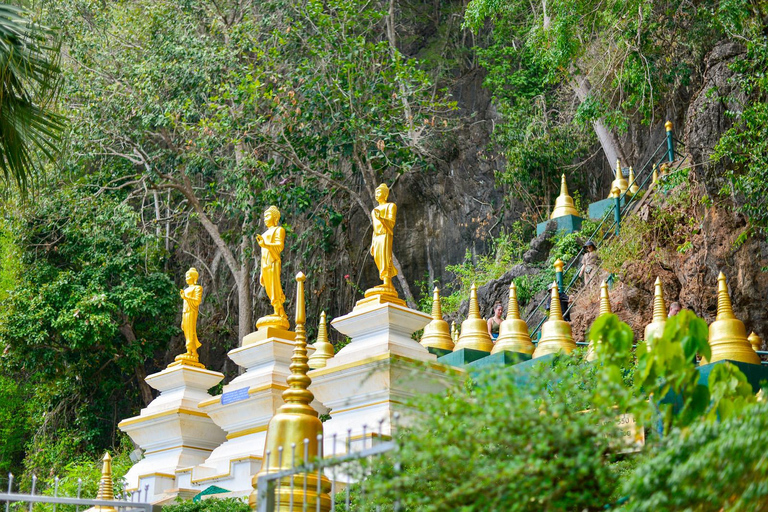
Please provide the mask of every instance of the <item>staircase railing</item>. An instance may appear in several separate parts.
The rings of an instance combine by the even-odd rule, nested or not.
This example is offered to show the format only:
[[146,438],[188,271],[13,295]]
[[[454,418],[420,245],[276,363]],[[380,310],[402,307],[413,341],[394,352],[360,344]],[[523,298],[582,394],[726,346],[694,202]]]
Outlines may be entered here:
[[[653,171],[664,164],[670,165],[675,162],[675,156],[680,157],[674,169],[668,168],[667,173],[675,171],[681,166],[685,156],[678,148],[685,145],[673,136],[672,125],[669,121],[666,125],[666,137],[657,147],[637,173],[633,182],[628,184],[627,191],[621,194],[614,206],[607,211],[584,245],[588,242],[593,242],[597,249],[610,236],[618,236],[621,219],[628,215],[641,198],[640,190],[646,190],[653,175]],[[563,277],[579,261],[585,251],[583,245],[579,252],[568,262],[563,271]],[[547,300],[546,295],[526,317],[526,322],[530,322]],[[535,344],[536,339],[541,327],[547,318],[546,314],[538,323],[531,332],[531,337]],[[579,278],[579,274],[575,273],[565,288],[560,292],[567,294]],[[629,189],[639,181],[639,191],[634,194],[629,194]],[[571,311],[574,301],[570,300],[568,308],[562,313],[566,315]],[[603,226],[609,226],[606,230],[602,231],[602,236],[597,240]],[[590,284],[592,279],[597,275],[596,271],[589,279],[586,284]],[[618,205],[619,215],[615,214]],[[621,207],[622,199],[625,203]]]

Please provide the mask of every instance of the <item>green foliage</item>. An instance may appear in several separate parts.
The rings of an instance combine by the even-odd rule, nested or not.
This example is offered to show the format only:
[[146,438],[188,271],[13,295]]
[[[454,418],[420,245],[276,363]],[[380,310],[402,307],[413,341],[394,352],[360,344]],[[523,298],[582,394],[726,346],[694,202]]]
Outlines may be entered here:
[[21,257],[19,249],[13,238],[13,234],[11,229],[7,222],[0,220],[0,302],[4,301],[12,289],[16,286],[19,275],[21,271]]
[[210,498],[196,502],[188,501],[181,501],[177,503],[163,506],[163,512],[251,512],[247,502],[233,498],[224,499]]

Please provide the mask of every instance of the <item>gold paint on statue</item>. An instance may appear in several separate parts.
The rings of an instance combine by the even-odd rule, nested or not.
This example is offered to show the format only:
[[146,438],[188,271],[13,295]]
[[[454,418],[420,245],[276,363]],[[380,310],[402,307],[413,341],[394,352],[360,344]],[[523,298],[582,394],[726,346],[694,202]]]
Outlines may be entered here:
[[[112,460],[108,452],[106,452],[103,458],[102,473],[96,498],[97,500],[112,501],[115,499],[114,494],[112,478],[112,467],[111,462]],[[111,506],[95,506],[87,509],[83,512],[118,512],[116,508]]]
[[324,368],[327,364],[327,360],[333,357],[335,353],[333,345],[328,341],[326,319],[326,314],[323,310],[318,328],[318,336],[316,341],[313,345],[315,351],[309,359],[308,364],[311,369],[315,369]]
[[514,281],[510,284],[509,293],[509,298],[506,319],[500,324],[499,331],[499,336],[491,352],[493,354],[504,351],[518,352],[528,354],[532,354],[535,348],[531,340],[526,322],[521,318],[517,296],[517,289]]
[[762,346],[762,340],[754,331],[748,336],[748,340],[752,347],[755,352],[757,353],[757,351],[761,350]]
[[541,337],[532,357],[535,358],[562,351],[569,354],[577,347],[573,340],[570,324],[563,319],[558,287],[556,282],[552,285],[550,300],[550,310],[549,319],[542,325],[541,332]]
[[721,272],[718,277],[718,306],[716,319],[709,327],[709,342],[711,349],[711,359],[707,362],[702,358],[701,364],[705,364],[722,360],[729,360],[760,365],[760,359],[753,349],[747,338],[745,327],[741,321],[735,318],[724,274]]
[[436,286],[433,291],[432,316],[432,321],[425,326],[420,342],[425,348],[433,347],[438,349],[452,351],[454,347],[452,333],[447,322],[443,319],[440,298],[440,291]]
[[657,277],[655,284],[655,289],[653,305],[653,318],[651,323],[646,326],[644,336],[645,341],[649,350],[651,349],[651,338],[653,337],[657,338],[662,336],[665,326],[667,318],[667,309],[663,294],[663,290],[661,280]]
[[[607,283],[604,280],[601,284],[600,290],[599,311],[598,318],[608,314],[612,314]],[[586,360],[591,362],[597,359],[594,343],[590,339],[588,346],[586,356]]]
[[[629,186],[627,179],[624,178],[621,168],[620,162],[621,161],[617,160],[615,178],[611,186],[611,192],[608,198],[619,197],[622,193],[626,192]],[[614,190],[618,188],[619,192],[618,195],[613,195],[615,194]]]
[[487,352],[491,352],[494,346],[493,341],[488,331],[487,322],[480,316],[477,298],[477,286],[473,283],[470,294],[469,311],[467,319],[462,322],[458,342],[454,347],[454,351],[462,349],[469,349]]
[[[316,411],[310,405],[315,397],[308,388],[312,380],[306,375],[309,370],[306,345],[304,283],[306,277],[300,271],[297,275],[296,334],[290,368],[291,372],[287,379],[289,387],[282,394],[284,403],[270,421],[268,427],[262,468],[252,479],[253,491],[248,502],[252,509],[256,511],[257,501],[256,487],[259,475],[281,471],[323,458],[322,444],[317,438],[323,434],[323,426]],[[318,485],[317,472],[299,473],[282,479],[276,493],[281,504],[280,511],[302,510],[306,504],[308,510],[316,510],[318,501],[323,512],[330,511],[330,481],[323,475],[320,481],[321,491],[319,497],[316,490]],[[305,448],[304,439],[310,440]],[[293,503],[293,508],[289,508],[289,503]]]
[[264,212],[264,221],[267,228],[263,234],[256,236],[256,240],[261,249],[260,267],[261,271],[259,282],[264,288],[273,308],[273,314],[262,317],[255,322],[257,329],[272,327],[286,330],[290,328],[290,323],[284,309],[285,297],[281,283],[281,254],[284,248],[285,238],[285,229],[279,225],[280,212],[275,206],[271,206]]
[[393,239],[397,210],[396,204],[388,202],[389,189],[385,183],[376,187],[375,198],[378,204],[371,213],[373,232],[370,253],[376,264],[382,284],[365,291],[365,298],[357,302],[354,309],[364,308],[383,303],[390,303],[405,306],[406,302],[399,298],[397,292],[392,283],[392,279],[398,274],[393,262]]
[[199,273],[195,268],[190,268],[185,275],[185,279],[188,287],[180,291],[180,295],[183,300],[183,311],[181,327],[185,338],[186,352],[175,357],[175,360],[168,366],[171,367],[181,365],[204,368],[204,365],[199,362],[198,349],[201,345],[198,339],[197,332],[197,321],[199,309],[202,300],[203,288],[197,284]]
[[637,194],[640,189],[636,181],[636,178],[632,166],[630,166],[628,181],[630,185],[629,188],[629,192],[632,196],[633,195]]
[[561,191],[560,195],[556,200],[555,207],[550,217],[552,219],[569,215],[578,216],[578,212],[575,208],[574,202],[568,191],[565,174],[562,174],[561,181]]

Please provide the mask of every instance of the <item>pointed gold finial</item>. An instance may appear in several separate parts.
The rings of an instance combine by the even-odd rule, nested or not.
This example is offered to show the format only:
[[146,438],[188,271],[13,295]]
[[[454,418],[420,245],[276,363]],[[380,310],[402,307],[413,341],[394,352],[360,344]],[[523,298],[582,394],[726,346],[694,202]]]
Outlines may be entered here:
[[659,176],[658,169],[656,164],[654,164],[653,166],[652,179],[652,183],[654,184],[658,182]]
[[562,273],[565,265],[563,261],[559,258],[553,263],[554,268],[557,273]]
[[671,132],[673,128],[673,123],[669,120],[665,122],[665,128],[667,132]]
[[489,333],[486,321],[480,315],[477,297],[477,287],[473,282],[470,293],[469,313],[467,319],[462,322],[458,342],[454,347],[454,351],[462,349],[469,349],[487,352],[491,352],[493,348],[493,342]]
[[[309,370],[306,346],[304,283],[307,277],[300,271],[296,276],[297,288],[295,340],[293,354],[289,368],[291,373],[287,378],[288,388],[281,394],[284,402],[269,422],[265,444],[265,455],[260,472],[252,478],[253,491],[248,502],[254,510],[256,505],[256,488],[259,475],[290,469],[323,457],[322,442],[317,440],[323,433],[323,426],[316,411],[310,405],[314,398],[313,394],[308,388],[312,380],[306,375]],[[285,479],[293,481],[278,488],[279,499],[286,503],[293,502],[300,510],[305,503],[309,509],[319,507],[324,512],[330,511],[330,481],[323,475],[319,483],[321,491],[318,496],[318,475],[314,472],[298,473]]]
[[569,323],[563,320],[562,311],[557,283],[555,281],[552,285],[550,299],[550,312],[549,319],[542,325],[541,334],[541,338],[533,354],[533,359],[561,351],[569,354],[577,347],[572,337],[571,327]]
[[630,194],[635,195],[640,189],[636,181],[635,175],[632,166],[630,166],[628,181],[630,185],[629,190]]
[[[611,193],[609,194],[609,198],[615,197],[619,197],[622,193],[626,192],[629,186],[627,179],[624,178],[622,173],[620,161],[617,159],[617,165],[615,174],[615,178],[611,185]],[[614,191],[616,189],[620,190],[616,196]]]
[[433,320],[425,326],[420,343],[426,348],[434,347],[438,349],[452,351],[454,348],[453,338],[447,322],[443,319],[440,298],[440,291],[436,286],[433,291],[432,316]]
[[[709,327],[709,342],[711,349],[711,362],[723,360],[729,360],[754,364],[761,364],[759,356],[754,351],[747,338],[744,324],[735,317],[724,274],[720,272],[718,279],[718,304],[716,320]],[[702,359],[702,364],[707,364],[706,360]]]
[[578,216],[578,212],[575,208],[574,202],[568,191],[565,174],[562,174],[561,181],[561,191],[560,195],[556,200],[555,207],[550,216],[550,220],[568,215]]
[[492,353],[493,354],[503,351],[519,352],[528,354],[532,354],[535,348],[531,341],[526,322],[521,319],[517,297],[517,287],[513,280],[509,289],[509,299],[506,319],[500,324],[499,331],[499,336],[493,348]]
[[[607,281],[602,281],[600,288],[599,313],[598,317],[609,314],[612,314],[612,309],[610,303]],[[591,362],[597,359],[594,343],[590,339],[588,346],[586,356],[586,360]]]
[[315,352],[309,357],[308,366],[312,369],[324,368],[327,364],[327,360],[333,357],[335,352],[333,346],[328,340],[326,320],[326,314],[323,310],[318,327],[318,334],[317,339],[313,345]]
[[748,339],[754,351],[756,352],[762,349],[762,340],[754,331],[749,335]]
[[662,281],[657,277],[655,284],[655,289],[653,305],[653,315],[652,322],[646,326],[644,337],[649,350],[651,347],[651,337],[662,337],[667,318],[667,309],[663,294]]
[[188,270],[185,275],[185,280],[188,286],[184,289],[180,290],[180,295],[183,301],[183,310],[181,327],[185,338],[186,352],[175,357],[174,361],[168,365],[168,368],[181,365],[202,368],[206,367],[199,362],[198,348],[202,345],[198,340],[197,331],[197,321],[199,309],[202,300],[203,288],[197,283],[199,276],[198,271],[193,267]]
[[[102,459],[102,471],[101,478],[99,482],[99,487],[96,498],[97,500],[114,501],[114,493],[112,477],[112,459],[108,452],[106,452]],[[83,512],[118,512],[115,507],[107,506],[95,506],[87,509]]]

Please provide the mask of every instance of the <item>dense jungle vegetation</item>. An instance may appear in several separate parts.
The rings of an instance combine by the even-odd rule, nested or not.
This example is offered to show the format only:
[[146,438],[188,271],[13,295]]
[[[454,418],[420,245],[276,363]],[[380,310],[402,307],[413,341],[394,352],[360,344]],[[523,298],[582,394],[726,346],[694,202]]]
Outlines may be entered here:
[[[189,266],[197,267],[206,293],[199,323],[202,362],[231,375],[237,370],[225,357],[270,306],[258,283],[256,234],[263,231],[262,212],[272,203],[279,207],[288,234],[282,275],[307,273],[310,324],[325,310],[333,317],[347,312],[376,277],[366,252],[374,187],[382,181],[391,185],[394,202],[427,205],[465,216],[458,253],[448,270],[402,255],[443,235],[438,225],[428,237],[408,235],[420,208],[400,209],[395,249],[399,292],[416,307],[438,281],[454,310],[472,280],[492,280],[522,257],[536,223],[547,217],[565,171],[579,208],[606,195],[614,160],[637,161],[658,141],[650,140],[668,118],[683,126],[690,101],[703,86],[706,56],[725,41],[738,45],[742,52],[731,64],[733,90],[703,92],[728,106],[709,160],[715,162],[719,192],[712,200],[747,216],[753,235],[762,239],[768,222],[768,7],[764,1],[552,0],[539,3],[502,0],[299,0],[126,0],[115,2],[84,0],[23,1],[26,33],[2,28],[20,20],[0,9],[0,53],[7,64],[0,73],[0,168],[3,176],[0,244],[0,473],[11,471],[28,483],[32,475],[94,475],[93,459],[106,448],[118,452],[116,471],[126,470],[132,445],[116,431],[117,421],[135,414],[154,397],[143,378],[168,364],[182,349],[178,289]],[[494,181],[477,187],[489,196],[446,199],[441,192],[451,180],[474,180],[482,164]],[[602,497],[609,499],[617,477],[593,459]],[[709,443],[721,442],[710,417],[691,430]],[[578,244],[574,237],[557,240],[555,254],[570,254]],[[462,200],[481,203],[481,215],[466,215]],[[659,475],[648,462],[636,475]],[[547,277],[532,278],[531,295]],[[459,166],[470,153],[477,166]],[[22,44],[25,51],[14,53],[8,43]],[[27,54],[30,66],[13,60]],[[481,92],[466,85],[477,79]]]

